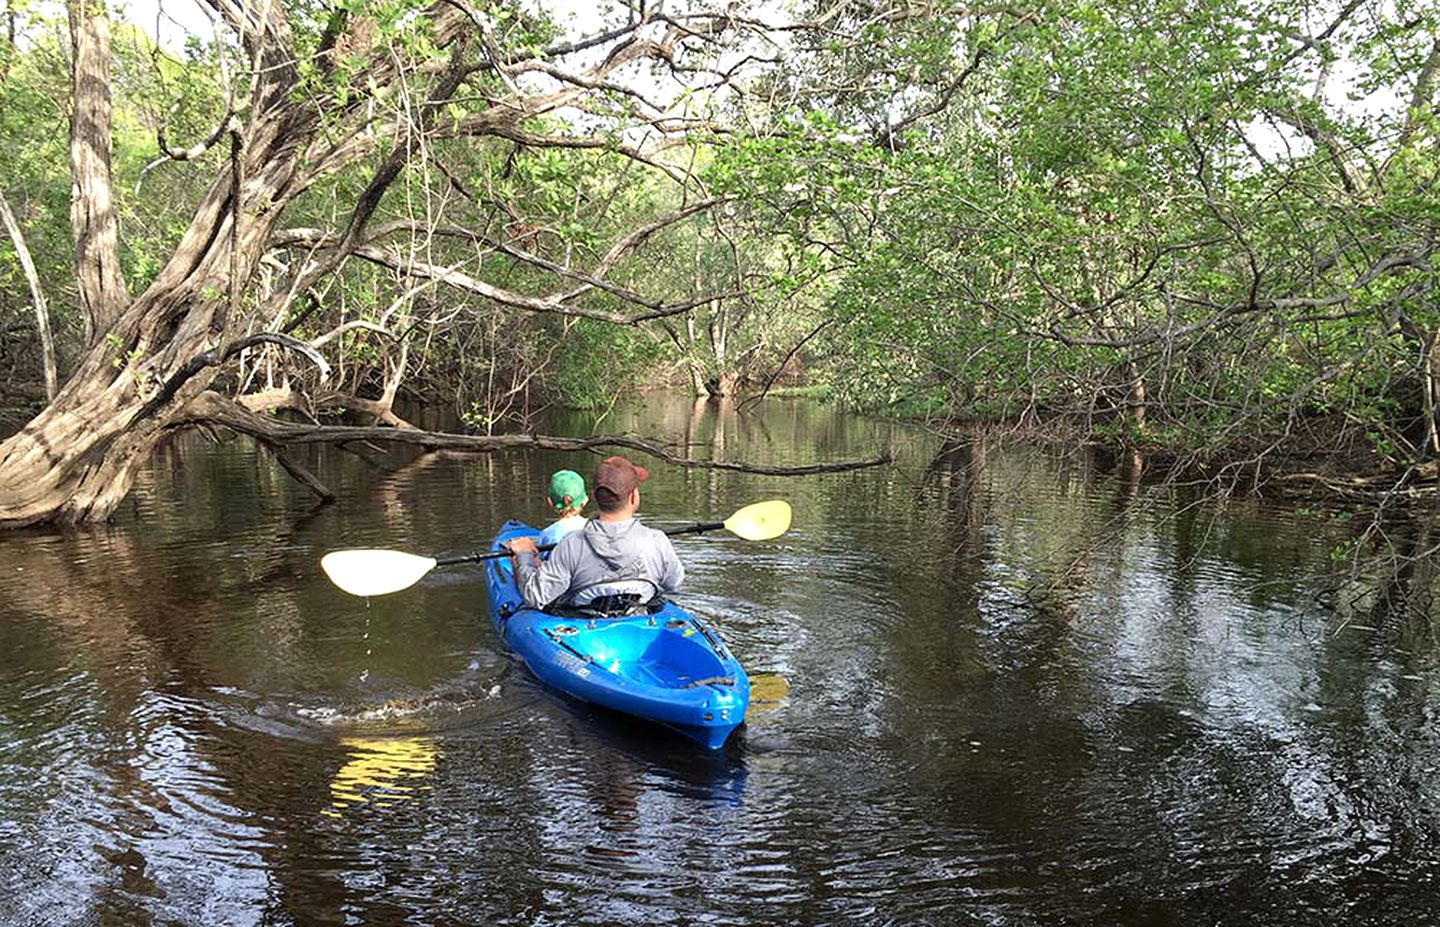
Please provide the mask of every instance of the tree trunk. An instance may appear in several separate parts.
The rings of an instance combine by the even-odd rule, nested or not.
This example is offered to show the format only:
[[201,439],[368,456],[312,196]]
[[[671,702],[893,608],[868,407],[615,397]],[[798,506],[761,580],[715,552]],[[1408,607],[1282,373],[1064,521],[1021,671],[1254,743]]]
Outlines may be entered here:
[[[239,206],[233,201],[232,171],[220,171],[171,257],[146,292],[130,303],[106,285],[104,273],[81,274],[80,284],[92,307],[116,314],[81,359],[69,381],[45,410],[0,446],[0,529],[46,522],[76,523],[107,518],[127,495],[136,474],[164,436],[190,424],[180,415],[187,402],[210,385],[217,373],[215,366],[193,366],[194,359],[236,337],[239,331],[228,331],[226,307],[233,277],[242,285],[250,278],[287,203],[298,193],[297,172],[306,145],[294,143],[314,126],[313,114],[301,107],[284,103],[256,116],[247,133]],[[101,172],[85,180],[92,194],[109,203],[109,175]],[[108,108],[108,95],[91,87],[85,98],[90,107]],[[104,250],[104,239],[77,234],[77,250],[86,244]],[[88,119],[77,113],[76,125],[108,124],[108,117]],[[92,161],[83,156],[73,167],[78,177]],[[247,211],[245,204],[260,202],[273,207]]]
[[[6,36],[8,49],[14,52],[17,28],[17,12],[12,2],[6,14]],[[9,78],[11,55],[7,54],[0,62],[0,83]]]
[[1131,375],[1130,393],[1128,401],[1130,409],[1130,417],[1135,429],[1135,433],[1137,437],[1144,432],[1146,426],[1148,403],[1146,385],[1144,376],[1136,371],[1133,362],[1127,362],[1127,372]]
[[706,390],[710,396],[716,398],[734,397],[738,375],[732,371],[723,371],[705,382]]
[[70,213],[76,272],[85,322],[87,344],[92,344],[117,318],[128,301],[118,258],[118,222],[112,194],[111,159],[110,28],[103,6],[86,0],[72,0],[68,10],[73,52],[70,145],[72,181]]
[[689,357],[686,364],[690,375],[693,393],[697,396],[703,396],[708,394],[704,372],[694,356],[698,341],[694,313],[686,313],[685,322],[687,339],[683,349]]
[[1436,356],[1440,349],[1440,331],[1426,334],[1421,339],[1423,389],[1422,393],[1426,422],[1426,435],[1425,442],[1427,456],[1440,456],[1440,431],[1437,431],[1437,398],[1440,398],[1440,369],[1437,369]]
[[[45,411],[0,446],[0,529],[45,522],[74,523],[107,518],[127,495],[136,473],[166,435],[182,426],[174,424],[187,401],[215,380],[215,367],[188,372],[187,363],[224,339],[223,331],[213,331],[209,322],[222,314],[230,257],[230,236],[220,231],[203,248],[181,247],[153,286],[123,313],[110,330],[119,337],[120,349],[103,341],[91,347],[69,382]],[[241,236],[243,274],[253,269],[263,237],[249,230]],[[209,218],[216,227],[228,226],[229,211]],[[193,276],[179,276],[178,264],[193,267]],[[173,386],[172,398],[155,404]]]

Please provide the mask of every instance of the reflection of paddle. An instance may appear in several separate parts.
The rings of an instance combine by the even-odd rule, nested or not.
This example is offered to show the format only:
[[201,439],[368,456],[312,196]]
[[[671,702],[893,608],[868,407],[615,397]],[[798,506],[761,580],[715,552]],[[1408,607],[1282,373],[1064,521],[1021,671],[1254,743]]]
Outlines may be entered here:
[[777,673],[759,673],[750,675],[751,691],[747,717],[758,713],[763,714],[777,709],[788,699],[790,688],[786,677]]
[[[333,809],[343,809],[348,805],[372,801],[379,807],[386,807],[423,787],[420,783],[435,768],[438,749],[429,738],[409,737],[405,738],[346,738],[340,741],[350,752],[347,761],[336,773],[330,785]],[[323,813],[332,816],[339,816],[336,810],[326,809]]]
[[[435,567],[477,562],[509,556],[508,552],[478,553],[438,559],[392,550],[369,549],[333,551],[321,559],[321,567],[333,583],[345,592],[360,596],[384,595],[405,589],[417,582]],[[705,532],[723,529],[745,540],[767,540],[785,534],[791,523],[791,508],[786,501],[772,500],[744,506],[723,522],[697,524],[665,531],[670,536]],[[543,551],[554,546],[548,545],[538,548]]]

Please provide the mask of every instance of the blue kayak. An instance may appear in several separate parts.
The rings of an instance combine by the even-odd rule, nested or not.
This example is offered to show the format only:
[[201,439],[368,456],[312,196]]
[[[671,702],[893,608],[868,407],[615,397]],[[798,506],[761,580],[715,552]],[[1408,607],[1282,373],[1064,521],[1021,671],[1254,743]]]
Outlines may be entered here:
[[[542,682],[586,702],[662,724],[714,750],[722,746],[732,731],[744,721],[751,686],[743,668],[712,630],[694,616],[669,601],[638,614],[604,618],[579,611],[551,613],[527,607],[517,589],[508,557],[486,561],[488,612],[502,638]],[[538,535],[538,530],[518,521],[507,521],[493,541],[490,550],[498,552],[509,539]]]

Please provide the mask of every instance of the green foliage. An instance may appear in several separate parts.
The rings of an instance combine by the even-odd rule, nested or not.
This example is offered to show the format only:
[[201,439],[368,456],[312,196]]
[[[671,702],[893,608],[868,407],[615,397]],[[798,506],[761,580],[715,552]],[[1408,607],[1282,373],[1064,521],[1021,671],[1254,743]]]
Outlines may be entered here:
[[[531,313],[352,259],[299,301],[283,324],[312,339],[350,321],[369,323],[327,346],[354,391],[371,394],[386,381],[402,343],[410,373],[488,430],[530,400],[594,408],[626,389],[684,380],[718,389],[762,381],[791,355],[841,402],[920,415],[957,414],[1027,422],[1064,419],[1108,439],[1196,451],[1298,430],[1309,419],[1335,418],[1396,462],[1436,455],[1421,427],[1436,405],[1440,209],[1433,2],[1397,0],[1319,12],[1272,0],[1167,0],[1155,5],[1047,0],[1027,7],[974,7],[933,16],[913,8],[806,4],[827,27],[788,32],[785,54],[726,93],[694,91],[684,105],[744,131],[679,131],[655,157],[696,175],[688,187],[617,154],[645,103],[605,86],[578,107],[528,113],[515,124],[532,138],[569,135],[595,147],[518,142],[509,136],[430,137],[387,192],[371,228],[394,224],[383,246],[522,295],[573,291],[564,306],[587,320]],[[227,155],[222,146],[193,162],[157,161],[160,126],[177,148],[207,137],[247,80],[248,58],[231,44],[194,40],[179,54],[157,50],[139,30],[119,25],[114,39],[114,160],[125,278],[138,293],[158,274]],[[0,43],[1,185],[16,203],[71,356],[81,336],[69,261],[65,22],[55,9],[16,8],[24,44]],[[360,112],[375,123],[420,111],[445,56],[421,0],[285,4],[300,55],[295,100],[317,107],[324,135],[337,144]],[[534,5],[503,1],[470,6],[486,35],[456,54],[526,60],[563,35],[558,16]],[[286,210],[287,228],[338,229],[397,141],[384,135],[351,168],[321,176]],[[517,77],[479,66],[435,118],[447,130],[490,111]],[[593,269],[626,237],[700,196],[726,196],[725,205],[656,227],[606,271],[608,289],[557,276],[552,268]],[[640,311],[613,287],[668,305],[695,302],[694,309],[631,327],[597,320]],[[13,262],[0,262],[0,313],[18,318],[25,288]],[[302,259],[287,252],[268,264],[243,298],[254,304]],[[358,78],[378,55],[416,79],[377,85]],[[325,36],[360,18],[370,24],[332,54],[317,56]],[[1354,95],[1382,100],[1364,110],[1339,92],[1344,74]]]
[[588,320],[578,320],[559,337],[559,349],[552,364],[548,382],[550,392],[565,407],[580,409],[606,409],[621,395],[655,379],[656,370],[662,359],[657,343],[636,330]]
[[[1145,7],[1112,2],[1045,4],[1028,11],[979,12],[949,19],[944,48],[919,39],[931,24],[868,26],[863,51],[839,41],[812,47],[786,85],[818,88],[777,116],[776,134],[726,148],[709,173],[716,187],[744,194],[757,226],[772,225],[825,257],[840,276],[825,311],[837,322],[825,345],[840,396],[854,404],[932,414],[940,404],[960,414],[1023,420],[1066,417],[1109,439],[1196,449],[1294,431],[1296,418],[1336,415],[1379,424],[1371,443],[1388,455],[1415,456],[1425,346],[1440,330],[1434,299],[1437,216],[1435,87],[1420,108],[1403,105],[1433,54],[1434,5],[1366,6],[1316,42],[1300,40],[1319,29],[1290,4],[1210,0]],[[1369,116],[1314,89],[1320,62],[1363,64],[1358,93],[1389,87],[1403,103]],[[876,106],[877,92],[897,75],[911,75],[906,92]],[[939,87],[950,95],[943,112],[923,106]],[[876,112],[902,133],[877,132]]]
[[[62,104],[66,96],[65,66],[60,39],[65,30],[64,16],[42,15],[38,9],[16,8],[17,30],[30,37],[29,48],[12,46],[0,36],[0,143],[7,156],[0,160],[0,185],[12,206],[42,282],[62,348],[67,346],[65,335],[80,328],[80,318],[67,307],[72,247],[69,234],[68,121]],[[26,282],[18,260],[13,259],[9,236],[0,232],[0,323],[32,311]],[[24,362],[34,366],[33,379],[40,379],[38,349],[23,350]]]

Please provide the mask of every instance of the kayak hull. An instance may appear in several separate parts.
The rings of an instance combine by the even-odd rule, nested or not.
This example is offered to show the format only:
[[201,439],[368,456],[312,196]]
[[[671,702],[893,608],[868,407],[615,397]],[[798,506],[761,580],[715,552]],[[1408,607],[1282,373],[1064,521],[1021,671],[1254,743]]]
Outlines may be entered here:
[[[508,557],[486,561],[488,609],[492,621],[507,645],[543,683],[586,702],[664,725],[715,751],[744,720],[751,686],[743,668],[710,627],[669,601],[652,613],[611,618],[594,618],[573,614],[552,614],[527,607],[518,592]],[[502,527],[490,547],[495,552],[511,539],[539,534],[535,528],[513,520]]]

